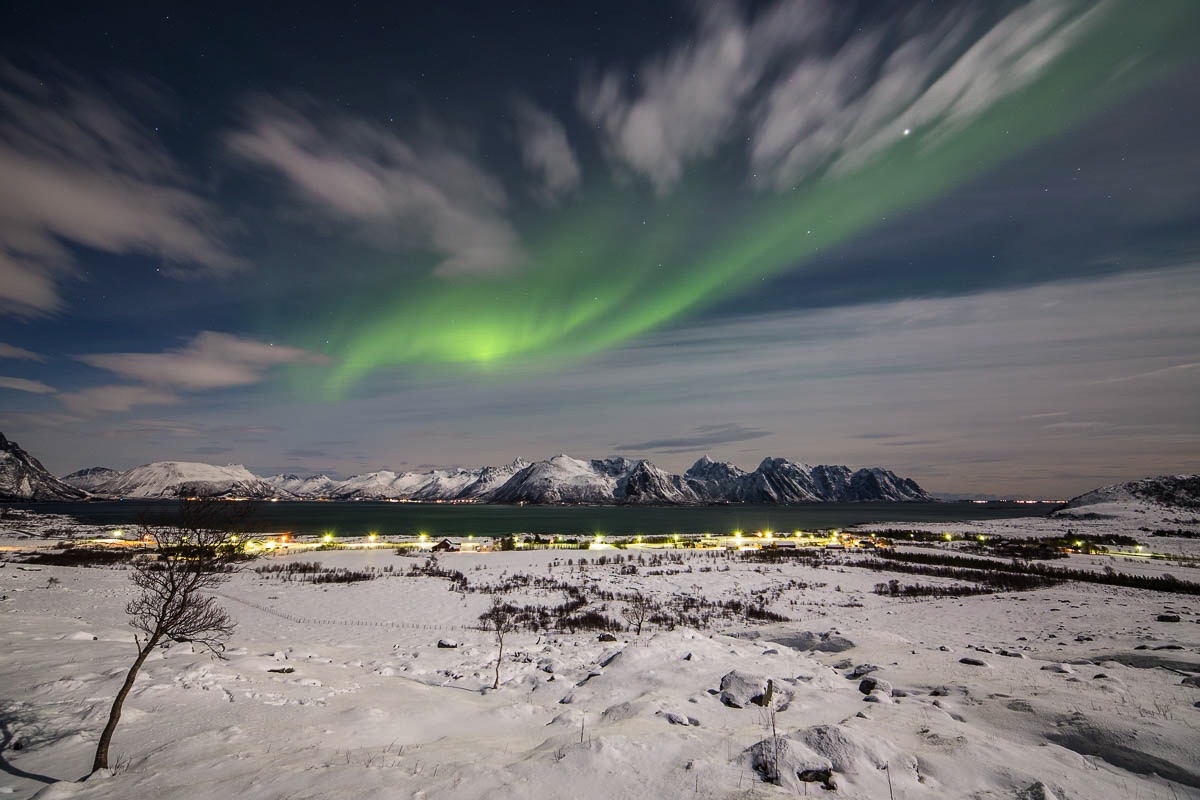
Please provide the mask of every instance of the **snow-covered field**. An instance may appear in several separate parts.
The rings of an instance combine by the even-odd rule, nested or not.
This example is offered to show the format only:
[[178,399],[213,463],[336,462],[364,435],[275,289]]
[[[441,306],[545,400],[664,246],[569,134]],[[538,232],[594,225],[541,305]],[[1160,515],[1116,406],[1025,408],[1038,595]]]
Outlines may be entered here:
[[[222,587],[222,602],[239,623],[224,662],[180,645],[159,650],[143,668],[113,742],[114,770],[83,781],[113,696],[135,652],[123,609],[133,592],[126,569],[2,565],[0,582],[0,795],[48,798],[691,798],[824,796],[854,798],[1200,798],[1200,692],[1192,675],[1200,673],[1200,597],[1076,583],[1030,592],[919,600],[879,597],[871,589],[891,577],[929,585],[954,581],[846,567],[754,562],[735,553],[684,551],[530,551],[440,555],[441,568],[463,572],[472,586],[497,585],[520,574],[588,588],[592,608],[619,619],[621,602],[599,599],[602,592],[644,592],[665,608],[679,595],[767,603],[791,621],[766,625],[726,618],[703,630],[654,626],[604,642],[595,633],[512,633],[506,638],[499,690],[491,691],[497,643],[476,621],[492,600],[487,592],[456,592],[446,578],[406,575],[424,560],[381,549],[311,551],[262,559],[254,567],[305,561],[377,574],[372,581],[318,585],[243,571]],[[772,680],[775,729],[784,737],[781,786],[762,781],[751,748],[771,735],[769,711],[746,700],[764,689]],[[504,595],[516,604],[557,605],[565,592],[527,587]],[[964,524],[963,530],[1000,525],[1032,535],[1063,522],[1040,520]],[[1139,561],[1137,567],[1200,581],[1200,570],[1177,562]],[[1086,521],[1111,531],[1132,532],[1125,519]],[[28,548],[32,540],[9,534],[0,547]],[[1196,555],[1200,540],[1178,539],[1181,555]],[[833,792],[797,773],[813,778],[830,769]],[[881,682],[869,695],[859,689],[865,675]],[[1099,564],[1098,557],[1073,556],[1066,565]]]

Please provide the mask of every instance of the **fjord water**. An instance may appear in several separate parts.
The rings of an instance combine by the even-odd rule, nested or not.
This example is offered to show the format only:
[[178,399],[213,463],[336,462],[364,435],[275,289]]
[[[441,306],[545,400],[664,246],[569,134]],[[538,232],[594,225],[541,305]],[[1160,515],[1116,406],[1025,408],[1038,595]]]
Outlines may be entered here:
[[[987,503],[835,503],[794,506],[741,505],[693,507],[534,506],[419,504],[376,502],[250,502],[256,529],[269,532],[287,532],[298,535],[331,533],[336,536],[427,534],[431,536],[479,535],[485,536],[521,533],[576,535],[648,535],[813,530],[882,522],[949,522],[1044,515],[1054,507],[1048,504]],[[177,501],[115,501],[111,502],[21,504],[42,513],[66,514],[90,525],[133,525],[143,519],[163,517],[177,508]]]

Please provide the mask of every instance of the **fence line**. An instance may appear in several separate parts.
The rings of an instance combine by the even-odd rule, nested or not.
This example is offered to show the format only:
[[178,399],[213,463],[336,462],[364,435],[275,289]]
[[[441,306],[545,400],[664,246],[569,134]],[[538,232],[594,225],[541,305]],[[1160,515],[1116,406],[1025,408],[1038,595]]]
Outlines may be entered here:
[[448,624],[417,623],[398,621],[339,619],[330,619],[303,617],[285,612],[222,592],[212,592],[217,596],[240,603],[260,611],[298,624],[319,625],[340,625],[356,627],[369,627],[436,631],[453,630],[463,631],[478,630],[478,627]]

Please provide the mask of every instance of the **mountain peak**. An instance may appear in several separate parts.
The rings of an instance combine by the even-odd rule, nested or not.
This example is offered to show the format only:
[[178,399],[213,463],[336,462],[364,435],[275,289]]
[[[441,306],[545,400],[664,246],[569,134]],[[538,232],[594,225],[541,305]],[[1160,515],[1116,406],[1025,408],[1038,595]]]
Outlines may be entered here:
[[88,493],[64,482],[45,469],[37,459],[27,453],[15,442],[9,440],[0,432],[0,500],[63,501],[81,500],[88,498]]

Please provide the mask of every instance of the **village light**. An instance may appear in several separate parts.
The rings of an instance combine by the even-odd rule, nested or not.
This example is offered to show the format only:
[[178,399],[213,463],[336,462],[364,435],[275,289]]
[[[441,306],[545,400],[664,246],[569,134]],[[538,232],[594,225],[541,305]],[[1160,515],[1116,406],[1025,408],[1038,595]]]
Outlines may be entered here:
[[951,533],[947,532],[943,535],[946,541],[951,541],[952,537]]
[[323,542],[329,543],[333,541],[333,537],[332,533],[326,532],[323,537]]
[[376,542],[377,538],[377,534],[375,532],[371,532],[368,536],[368,540],[373,543]]
[[675,534],[672,539],[676,542],[679,542],[681,538],[679,534]]

